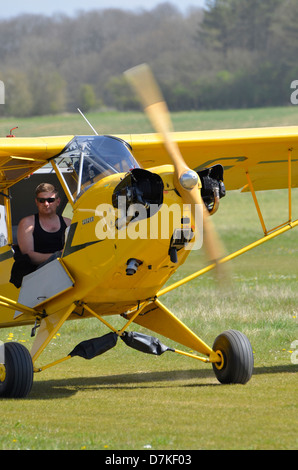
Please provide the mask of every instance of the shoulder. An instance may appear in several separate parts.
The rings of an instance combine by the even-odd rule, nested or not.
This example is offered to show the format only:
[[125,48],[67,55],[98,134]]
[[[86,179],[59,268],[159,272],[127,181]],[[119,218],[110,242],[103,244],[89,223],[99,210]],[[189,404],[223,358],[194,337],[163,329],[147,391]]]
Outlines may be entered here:
[[21,229],[28,229],[32,228],[32,230],[34,229],[35,221],[35,215],[32,215],[25,217],[21,219],[18,225],[18,228]]

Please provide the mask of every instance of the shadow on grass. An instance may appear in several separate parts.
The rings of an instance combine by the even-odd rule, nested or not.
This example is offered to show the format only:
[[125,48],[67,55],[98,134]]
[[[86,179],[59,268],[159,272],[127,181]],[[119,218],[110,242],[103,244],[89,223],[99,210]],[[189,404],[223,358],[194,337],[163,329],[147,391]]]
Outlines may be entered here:
[[[191,370],[179,370],[155,372],[145,372],[126,374],[119,374],[94,377],[76,377],[64,379],[50,380],[44,381],[42,380],[34,382],[32,390],[28,398],[33,400],[38,399],[53,399],[66,397],[74,395],[80,390],[88,389],[107,390],[129,390],[141,388],[152,388],[173,387],[173,383],[177,381],[194,379],[215,378],[212,369],[208,370],[200,370],[195,369]],[[189,387],[199,386],[199,387],[220,385],[210,381],[209,383],[185,384],[175,384],[174,386]],[[162,387],[159,383],[163,383]]]
[[298,365],[292,364],[288,364],[286,365],[266,366],[259,367],[255,367],[253,373],[254,375],[267,374],[289,373],[297,373],[298,371]]
[[[42,399],[47,400],[62,398],[66,398],[76,394],[78,391],[86,389],[95,390],[126,390],[152,388],[189,387],[205,387],[224,386],[217,382],[212,369],[205,369],[201,370],[193,369],[188,370],[177,370],[167,371],[109,375],[96,377],[76,377],[64,379],[35,381],[31,392],[28,398],[30,400]],[[254,375],[267,374],[294,373],[298,371],[298,366],[292,365],[278,365],[280,366],[256,367],[254,370]],[[211,379],[207,382],[187,383],[180,384],[178,381],[194,380],[204,379]]]

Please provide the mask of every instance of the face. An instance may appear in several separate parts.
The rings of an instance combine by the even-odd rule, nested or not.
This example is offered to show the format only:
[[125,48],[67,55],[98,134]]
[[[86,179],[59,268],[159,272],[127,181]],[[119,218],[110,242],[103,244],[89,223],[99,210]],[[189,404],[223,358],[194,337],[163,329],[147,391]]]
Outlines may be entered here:
[[60,197],[56,198],[55,193],[49,192],[42,192],[40,193],[39,193],[35,200],[40,214],[49,215],[56,213],[57,207],[58,207],[60,202]]

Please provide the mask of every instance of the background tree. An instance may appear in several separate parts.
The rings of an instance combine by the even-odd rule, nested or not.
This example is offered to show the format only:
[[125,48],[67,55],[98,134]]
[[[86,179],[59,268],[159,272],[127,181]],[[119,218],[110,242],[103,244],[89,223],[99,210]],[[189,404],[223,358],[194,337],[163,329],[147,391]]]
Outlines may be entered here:
[[169,3],[162,3],[153,9],[134,12],[115,9],[98,10],[77,13],[74,17],[59,14],[49,17],[41,15],[23,15],[7,20],[0,21],[0,79],[6,84],[6,105],[1,107],[1,114],[23,116],[65,112],[76,112],[77,107],[87,110],[105,107],[120,109],[140,109],[137,101],[123,77],[123,72],[128,68],[146,61],[151,66],[172,110],[209,109],[287,105],[290,97],[290,83],[298,77],[297,53],[298,43],[298,28],[296,20],[298,13],[298,1],[292,0],[207,0],[206,9],[194,8],[183,14]]
[[89,84],[82,84],[79,91],[78,106],[83,112],[88,111],[93,109],[96,107],[97,103],[96,97],[93,86]]

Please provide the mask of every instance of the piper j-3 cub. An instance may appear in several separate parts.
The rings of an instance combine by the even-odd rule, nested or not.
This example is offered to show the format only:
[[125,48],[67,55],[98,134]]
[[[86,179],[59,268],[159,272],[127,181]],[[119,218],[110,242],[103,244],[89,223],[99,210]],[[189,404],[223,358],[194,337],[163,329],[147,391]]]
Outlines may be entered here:
[[[0,138],[1,243],[0,257],[0,328],[30,325],[34,341],[30,352],[19,342],[0,343],[0,397],[25,398],[31,390],[34,374],[76,356],[90,359],[114,347],[119,337],[129,346],[143,352],[158,355],[169,350],[211,364],[220,383],[246,383],[253,373],[253,355],[249,339],[239,331],[229,330],[218,335],[211,348],[161,303],[160,296],[212,269],[221,269],[226,261],[296,226],[298,221],[289,221],[270,232],[266,230],[254,190],[289,187],[289,212],[291,212],[291,187],[298,184],[297,155],[298,128],[257,129],[172,133],[169,112],[148,66],[142,65],[126,72],[126,76],[136,91],[157,134],[118,136],[71,136],[36,138]],[[34,211],[34,202],[26,204],[27,194],[32,194],[36,185],[44,180],[59,186],[61,198],[60,212],[68,202],[74,212],[62,253],[59,257],[24,275],[16,286],[10,281],[16,251],[16,228],[20,219]],[[251,190],[264,231],[264,238],[226,257],[211,224],[210,216],[217,211],[220,198],[224,195],[223,168],[225,168],[225,188]],[[95,317],[107,327],[107,334],[81,342],[64,357],[45,365],[39,363],[41,354],[66,320]],[[191,249],[200,247],[202,240],[211,262],[208,266],[173,284],[163,287],[173,273],[186,261]],[[165,346],[158,338],[129,330],[134,322],[195,352],[191,353]],[[110,319],[114,314],[123,319],[123,328],[115,328]],[[51,171],[43,175],[42,168],[50,164]],[[166,231],[160,223],[167,221]]]

